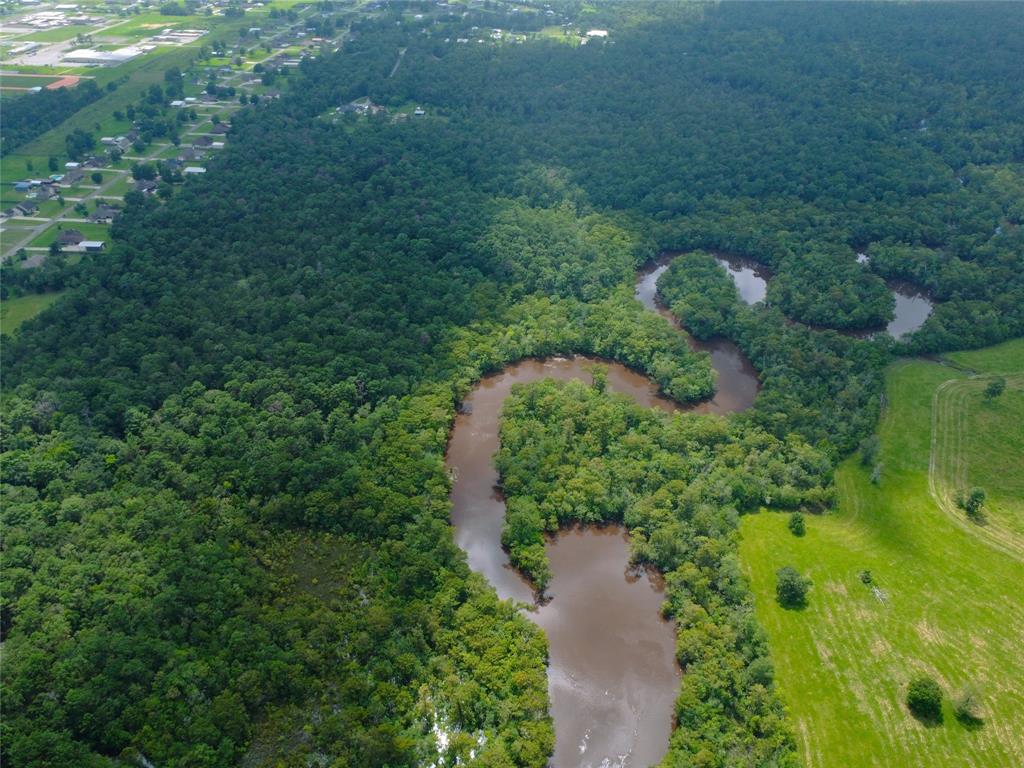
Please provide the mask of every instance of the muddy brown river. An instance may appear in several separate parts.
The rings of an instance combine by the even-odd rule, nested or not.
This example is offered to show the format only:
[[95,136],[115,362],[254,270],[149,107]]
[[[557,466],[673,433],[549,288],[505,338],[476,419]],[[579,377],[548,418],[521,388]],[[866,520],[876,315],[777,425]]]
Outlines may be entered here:
[[[620,526],[563,531],[546,545],[553,575],[546,594],[552,599],[525,614],[545,630],[549,643],[549,692],[556,733],[553,767],[578,768],[605,766],[646,766],[658,761],[666,753],[674,702],[679,686],[679,672],[674,655],[674,626],[660,617],[663,587],[657,578],[630,568],[628,539]],[[527,581],[511,566],[500,540],[506,507],[498,487],[499,478],[492,459],[499,447],[499,420],[502,406],[513,385],[546,379],[591,381],[590,368],[599,361],[583,357],[524,360],[480,381],[457,415],[446,458],[454,477],[451,498],[456,543],[467,553],[470,567],[485,576],[501,597],[533,604],[535,595]],[[608,368],[607,389],[632,396],[638,403],[672,412],[680,406],[658,395],[656,386],[643,376],[615,363],[600,363]]]
[[[552,576],[544,603],[537,606],[531,586],[511,565],[500,541],[505,509],[493,458],[499,447],[500,410],[513,385],[546,379],[591,381],[591,367],[599,363],[607,369],[607,389],[632,397],[638,403],[672,413],[683,407],[659,395],[655,383],[622,365],[578,356],[521,361],[481,380],[463,402],[451,435],[446,460],[453,477],[451,517],[457,544],[466,552],[470,568],[486,577],[500,597],[534,605],[526,615],[545,631],[549,644],[549,692],[556,736],[553,768],[641,768],[658,762],[667,751],[680,672],[675,660],[675,626],[660,617],[663,589],[660,576],[630,567],[628,537],[621,526],[589,527],[562,531],[547,542]],[[692,347],[709,351],[718,376],[715,398],[690,410],[724,413],[750,407],[759,388],[754,370],[735,346],[721,339],[704,344],[691,341]],[[655,281],[668,265],[656,263],[638,273],[636,296],[647,307],[673,320],[655,301]]]
[[[712,368],[717,372],[716,392],[712,400],[697,406],[694,410],[727,413],[747,409],[752,405],[760,387],[756,371],[748,359],[733,342],[718,337],[705,342],[699,341],[686,334],[690,347],[696,350],[707,351],[711,356]],[[660,302],[657,295],[657,281],[666,270],[676,254],[668,254],[644,266],[638,274],[634,295],[645,307],[661,315],[675,327],[685,333],[677,320]]]

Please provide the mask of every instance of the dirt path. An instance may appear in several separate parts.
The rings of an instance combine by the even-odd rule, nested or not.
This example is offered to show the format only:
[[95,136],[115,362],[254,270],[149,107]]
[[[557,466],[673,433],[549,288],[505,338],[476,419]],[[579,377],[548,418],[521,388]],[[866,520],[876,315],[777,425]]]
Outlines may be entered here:
[[394,65],[391,71],[388,76],[390,78],[394,76],[398,69],[406,52],[406,48],[400,48],[398,52],[398,56]]

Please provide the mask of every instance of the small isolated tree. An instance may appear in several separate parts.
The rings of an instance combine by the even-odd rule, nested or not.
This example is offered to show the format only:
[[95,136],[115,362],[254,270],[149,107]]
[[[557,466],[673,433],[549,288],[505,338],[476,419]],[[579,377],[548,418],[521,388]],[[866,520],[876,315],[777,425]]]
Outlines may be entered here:
[[102,183],[103,179],[102,173],[98,172],[93,172],[90,177],[93,183],[98,185]]
[[961,690],[954,703],[955,714],[958,720],[965,724],[980,724],[982,721],[978,700],[978,693],[972,684],[966,684]]
[[879,438],[875,435],[870,435],[862,440],[859,447],[860,459],[863,466],[867,467],[872,465],[876,459],[880,443]]
[[871,585],[873,582],[873,577],[870,570],[865,569],[860,572],[859,577],[862,583],[866,585]]
[[882,477],[883,469],[883,465],[880,463],[876,463],[873,468],[870,476],[870,480],[872,484],[877,485],[880,483]]
[[804,577],[792,567],[786,566],[777,571],[777,578],[776,593],[779,604],[785,608],[799,608],[805,606],[807,602],[807,592],[810,585],[810,580]]
[[1005,390],[1006,382],[1003,377],[996,377],[987,384],[984,393],[986,398],[991,401],[996,399],[1002,395]]
[[934,679],[925,675],[921,675],[912,680],[908,688],[906,700],[908,708],[914,716],[923,721],[936,722],[941,721],[942,692],[940,687]]
[[956,502],[966,513],[968,517],[977,522],[983,520],[983,514],[982,510],[987,496],[982,488],[974,487],[967,492],[961,491],[957,492]]
[[57,157],[51,155],[48,159],[48,169],[53,172],[57,171],[59,167],[59,163]]
[[799,512],[795,512],[790,515],[788,522],[788,528],[793,535],[797,537],[801,537],[805,535],[806,531],[805,521],[803,515]]

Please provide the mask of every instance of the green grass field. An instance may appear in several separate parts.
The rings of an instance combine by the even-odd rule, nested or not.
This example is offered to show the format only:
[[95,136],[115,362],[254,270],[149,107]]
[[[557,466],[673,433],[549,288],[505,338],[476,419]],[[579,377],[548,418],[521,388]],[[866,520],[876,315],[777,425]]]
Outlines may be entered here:
[[[946,382],[937,390],[934,400],[933,420],[939,423],[932,451],[932,490],[949,514],[958,515],[953,498],[958,489],[980,487],[986,491],[985,525],[977,529],[995,545],[1004,548],[1024,560],[1024,472],[1021,467],[1024,455],[1024,351],[1024,340],[1015,340],[984,351],[955,353],[949,356],[954,364],[974,372],[971,378]],[[1006,383],[1005,393],[996,399],[984,397],[984,388],[995,377],[1002,377]],[[1005,425],[1017,425],[1002,440],[992,441],[991,436],[1006,433]]]
[[53,42],[60,42],[74,38],[78,35],[83,34],[88,34],[95,31],[96,27],[89,25],[68,25],[62,27],[37,31],[20,37],[18,41]]
[[12,334],[26,321],[37,315],[54,303],[65,293],[61,291],[44,294],[32,294],[0,301],[0,332],[6,335]]
[[54,76],[46,77],[30,76],[15,74],[5,74],[0,77],[0,85],[7,87],[30,88],[38,86],[43,87],[61,78]]
[[83,222],[61,222],[59,226],[55,223],[29,244],[32,247],[47,247],[55,240],[62,229],[74,229],[80,231],[86,240],[105,240],[109,249],[109,225]]
[[[1008,390],[997,404],[984,403],[981,382],[960,371],[937,363],[915,361],[895,364],[886,376],[889,406],[879,426],[883,475],[877,487],[854,456],[837,470],[838,507],[832,515],[807,518],[807,536],[797,539],[787,529],[785,516],[769,513],[744,518],[741,560],[755,592],[757,615],[769,634],[778,687],[791,712],[804,762],[810,768],[1024,766],[1024,592],[1024,561],[985,529],[943,509],[930,494],[934,426],[939,444],[954,427],[963,432],[959,457],[966,464],[969,481],[987,488],[994,507],[988,514],[1021,517],[1022,404],[1019,391]],[[947,695],[943,724],[928,728],[910,716],[903,703],[908,679],[919,671],[934,675]],[[1024,372],[1024,340],[954,356],[955,362],[976,371]],[[783,611],[774,600],[775,570],[790,564],[814,580],[806,610]],[[978,687],[984,725],[970,728],[956,720],[950,701],[966,683]],[[953,404],[950,418],[933,419],[933,405],[940,387],[965,387],[964,400]],[[860,581],[861,570],[870,570],[881,596]]]

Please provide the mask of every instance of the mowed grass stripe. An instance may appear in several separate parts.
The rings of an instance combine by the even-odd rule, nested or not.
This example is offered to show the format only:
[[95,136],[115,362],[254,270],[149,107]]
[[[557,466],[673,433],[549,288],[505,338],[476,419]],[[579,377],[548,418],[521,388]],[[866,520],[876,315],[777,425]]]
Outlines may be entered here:
[[[944,382],[936,390],[933,398],[932,451],[929,473],[929,489],[936,502],[958,525],[988,541],[992,546],[1016,558],[1024,560],[1024,538],[1020,530],[1020,521],[1008,519],[1007,515],[988,514],[985,524],[980,525],[969,521],[955,502],[957,490],[966,490],[971,486],[972,466],[967,446],[972,434],[972,414],[983,408],[996,408],[999,403],[984,402],[984,388],[995,377],[988,375]],[[1024,388],[1024,375],[1005,376],[1007,390],[1001,398],[1010,399]],[[978,484],[983,486],[987,475],[979,466],[980,462],[975,462],[975,474],[979,476]],[[1019,428],[1024,431],[1024,422],[1013,418]]]
[[[770,513],[745,517],[742,528],[741,561],[754,589],[758,617],[768,632],[780,692],[790,709],[802,757],[809,768],[1008,766],[1024,766],[1024,660],[1020,651],[1024,630],[1024,564],[996,550],[967,526],[962,527],[932,500],[928,489],[933,459],[932,402],[942,405],[941,422],[955,428],[939,430],[933,437],[942,450],[943,472],[971,479],[976,443],[966,438],[981,390],[949,386],[950,398],[932,399],[942,383],[969,381],[967,374],[933,363],[917,362],[895,364],[886,377],[889,407],[880,425],[882,478],[878,486],[869,482],[869,471],[852,458],[837,470],[838,510],[832,515],[808,518],[807,535],[799,539],[788,533],[785,516]],[[927,728],[910,716],[904,705],[906,684],[917,671],[936,676],[947,695],[943,725]],[[775,569],[791,564],[814,580],[809,606],[803,611],[783,611],[774,601]],[[979,687],[985,724],[975,731],[957,722],[948,696],[956,695],[966,682]],[[889,594],[883,605],[857,577],[863,569],[871,570],[877,585]],[[985,438],[989,445],[1011,440],[1012,419],[1000,419],[1001,428]],[[1020,346],[1020,368],[1024,370],[1024,345]]]

